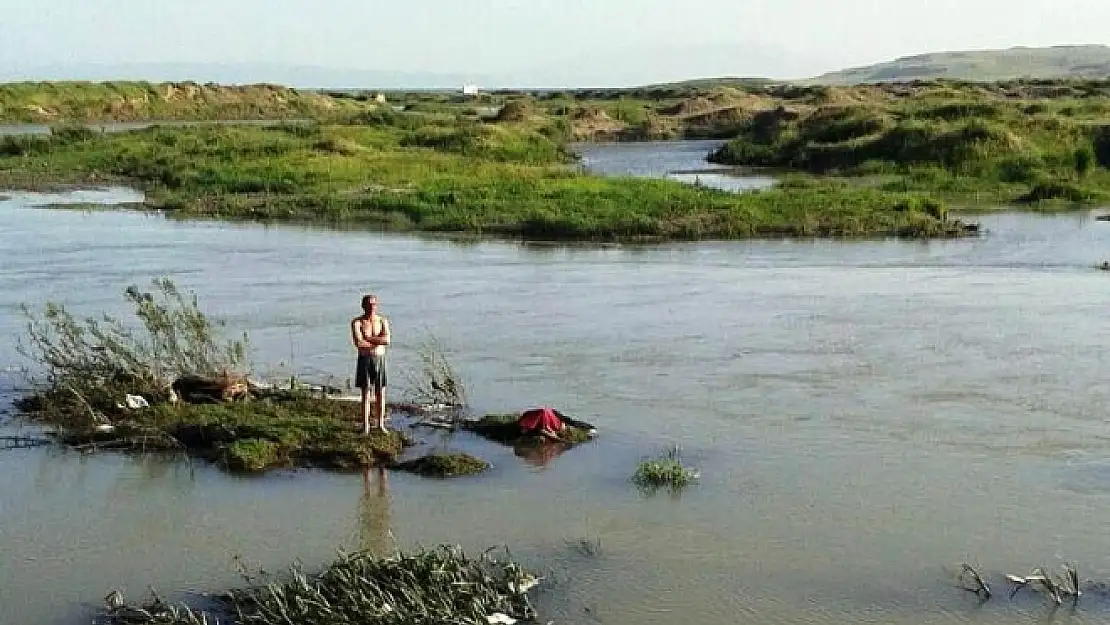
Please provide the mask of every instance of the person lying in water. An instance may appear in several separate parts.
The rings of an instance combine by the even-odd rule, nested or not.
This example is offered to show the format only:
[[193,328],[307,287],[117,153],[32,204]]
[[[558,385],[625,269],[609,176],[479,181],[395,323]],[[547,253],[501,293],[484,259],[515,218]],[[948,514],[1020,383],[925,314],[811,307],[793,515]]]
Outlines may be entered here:
[[385,390],[387,386],[386,361],[386,352],[391,340],[389,321],[378,313],[378,298],[370,293],[362,298],[363,315],[355,318],[351,323],[352,337],[357,353],[355,384],[361,391],[361,403],[364,435],[371,433],[371,398],[373,398],[373,413],[378,428],[385,432]]

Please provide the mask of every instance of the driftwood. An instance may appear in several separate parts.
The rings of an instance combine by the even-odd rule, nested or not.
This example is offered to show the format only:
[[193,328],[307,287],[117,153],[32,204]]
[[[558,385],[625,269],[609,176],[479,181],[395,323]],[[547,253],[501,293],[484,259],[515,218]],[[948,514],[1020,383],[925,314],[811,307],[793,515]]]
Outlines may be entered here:
[[187,375],[177,378],[172,385],[172,390],[178,399],[187,403],[217,403],[227,401],[231,401],[245,397],[250,392],[250,385],[245,377],[232,374],[225,374],[213,377],[194,375]]
[[[1080,587],[1080,580],[1076,567],[1065,563],[1062,575],[1053,576],[1042,567],[1034,568],[1028,575],[1022,576],[1007,574],[1004,579],[1012,585],[1008,598],[1013,598],[1024,588],[1040,588],[1055,605],[1061,605],[1067,597],[1074,602],[1078,602],[1083,593]],[[979,571],[965,563],[958,577],[959,587],[975,594],[984,602],[992,598],[991,589]]]

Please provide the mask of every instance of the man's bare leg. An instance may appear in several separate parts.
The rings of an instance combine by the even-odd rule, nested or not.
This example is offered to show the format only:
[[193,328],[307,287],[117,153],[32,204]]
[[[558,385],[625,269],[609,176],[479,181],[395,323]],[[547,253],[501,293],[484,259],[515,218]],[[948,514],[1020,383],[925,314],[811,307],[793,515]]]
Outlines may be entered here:
[[379,428],[383,431],[386,431],[385,414],[386,401],[385,398],[385,388],[380,386],[376,387],[376,414]]
[[363,421],[363,430],[364,434],[370,434],[370,418],[371,414],[370,389],[369,385],[368,385],[362,389],[361,402]]

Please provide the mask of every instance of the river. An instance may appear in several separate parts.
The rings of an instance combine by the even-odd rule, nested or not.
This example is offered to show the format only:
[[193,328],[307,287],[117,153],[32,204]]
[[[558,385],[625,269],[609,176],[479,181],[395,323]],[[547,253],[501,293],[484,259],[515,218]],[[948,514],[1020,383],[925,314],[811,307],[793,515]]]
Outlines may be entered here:
[[[982,604],[953,586],[950,570],[966,560],[996,574],[1075,562],[1083,577],[1110,582],[1110,538],[1099,525],[1110,511],[1110,431],[1106,374],[1110,359],[1110,275],[1092,268],[1110,255],[1110,226],[1087,214],[996,214],[980,218],[989,232],[978,239],[928,242],[772,241],[601,247],[538,246],[486,241],[464,243],[376,233],[174,220],[131,212],[31,208],[57,199],[18,194],[0,204],[0,370],[20,364],[13,339],[22,326],[17,304],[62,300],[77,312],[121,311],[123,287],[165,274],[198,293],[203,305],[252,335],[257,362],[346,378],[351,364],[346,327],[364,290],[374,289],[394,324],[396,371],[412,364],[412,343],[430,329],[443,338],[467,380],[476,410],[510,411],[547,403],[596,423],[600,439],[544,463],[497,448],[481,448],[495,468],[486,476],[445,483],[394,473],[388,479],[307,471],[237,479],[202,464],[36,449],[0,452],[0,624],[78,625],[109,590],[118,587],[135,599],[151,584],[163,592],[217,590],[238,583],[233,556],[274,571],[298,558],[311,567],[329,562],[337,547],[381,549],[451,541],[474,551],[501,544],[548,576],[538,602],[544,622],[638,624],[978,623],[1106,622],[1110,601],[1091,593],[1074,613],[1029,594]],[[642,494],[627,482],[639,459],[677,443],[702,478],[680,496]],[[110,190],[77,198],[84,202],[134,200],[126,192]],[[20,380],[12,372],[0,376],[0,392],[9,402]],[[574,547],[581,540],[601,542],[596,557]]]

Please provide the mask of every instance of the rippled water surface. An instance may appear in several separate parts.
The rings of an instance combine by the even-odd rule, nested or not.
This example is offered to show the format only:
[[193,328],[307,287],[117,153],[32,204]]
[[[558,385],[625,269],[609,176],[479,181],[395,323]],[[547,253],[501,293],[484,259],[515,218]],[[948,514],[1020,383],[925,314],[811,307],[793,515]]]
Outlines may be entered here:
[[706,159],[711,152],[724,143],[718,140],[691,140],[666,142],[635,142],[615,144],[602,144],[586,143],[576,144],[571,148],[580,155],[583,165],[592,171],[608,175],[625,175],[639,177],[666,178],[731,191],[743,191],[771,187],[775,181],[771,177],[743,173],[733,168],[708,164]]
[[[394,473],[387,477],[299,472],[254,479],[232,478],[203,465],[42,450],[0,451],[0,623],[66,625],[87,622],[90,608],[110,589],[213,590],[237,582],[232,554],[274,570],[298,558],[311,565],[329,561],[335,549],[457,542],[474,551],[502,544],[549,576],[539,602],[543,616],[561,623],[979,623],[1106,622],[1110,601],[1092,592],[1074,613],[1027,595],[980,604],[952,586],[949,569],[967,560],[997,575],[1076,561],[1084,578],[1110,581],[1110,539],[1100,525],[1110,512],[1110,425],[1107,421],[1110,275],[1093,267],[1110,256],[1110,225],[1082,216],[995,215],[982,219],[989,232],[981,239],[939,242],[747,242],[592,248],[524,246],[497,242],[461,243],[381,234],[173,221],[137,213],[30,208],[37,199],[23,194],[0,204],[0,367],[18,365],[13,337],[22,327],[16,304],[61,300],[80,313],[120,308],[123,287],[163,274],[198,292],[203,304],[251,334],[260,362],[346,378],[351,362],[346,326],[364,290],[376,290],[395,328],[395,370],[412,365],[411,343],[430,329],[444,338],[467,377],[476,409],[508,411],[548,402],[600,426],[600,440],[551,460],[518,458],[509,450],[481,447],[496,467],[484,478],[444,483]],[[703,476],[680,497],[642,495],[627,483],[638,459],[674,443]],[[574,546],[580,539],[601,540],[601,554],[589,558]],[[4,373],[0,390],[9,400],[19,380]]]

